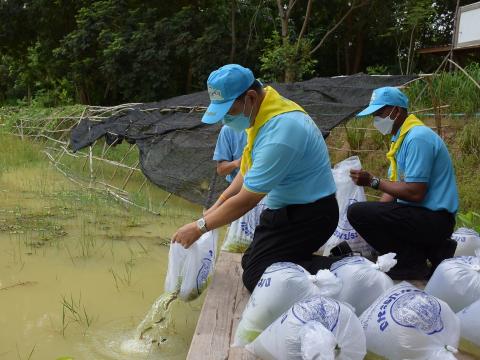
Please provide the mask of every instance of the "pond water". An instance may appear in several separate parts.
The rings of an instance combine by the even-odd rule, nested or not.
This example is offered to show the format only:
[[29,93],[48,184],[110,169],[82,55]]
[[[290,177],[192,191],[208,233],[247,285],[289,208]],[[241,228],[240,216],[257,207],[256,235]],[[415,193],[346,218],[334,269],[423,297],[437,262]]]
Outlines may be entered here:
[[185,359],[204,296],[190,303],[174,301],[169,308],[170,324],[163,331],[161,344],[149,344],[135,340],[135,330],[157,298],[162,294],[168,259],[169,238],[177,227],[198,217],[202,208],[172,197],[159,216],[122,206],[105,196],[85,191],[70,182],[43,160],[29,165],[0,168],[0,309],[0,359]]

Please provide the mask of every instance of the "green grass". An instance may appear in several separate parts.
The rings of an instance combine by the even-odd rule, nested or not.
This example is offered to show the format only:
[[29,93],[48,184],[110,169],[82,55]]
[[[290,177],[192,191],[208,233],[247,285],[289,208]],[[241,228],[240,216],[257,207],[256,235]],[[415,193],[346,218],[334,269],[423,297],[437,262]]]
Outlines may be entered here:
[[[441,105],[451,105],[445,112],[452,113],[464,113],[471,115],[480,111],[480,90],[464,73],[459,70],[451,72],[442,72],[432,78],[432,90],[427,87],[424,91],[427,82],[421,81],[417,81],[408,86],[406,92],[410,99],[411,103],[411,110],[428,108],[432,107],[431,94],[433,93]],[[480,84],[480,63],[472,63],[465,68],[469,75],[473,77]],[[423,90],[423,95],[419,96]],[[418,101],[414,101],[418,98]]]
[[476,158],[476,160],[480,160],[480,121],[474,120],[469,123],[467,123],[461,131],[458,138],[458,142],[463,155],[470,155]]
[[[76,119],[65,119],[65,117],[80,117],[85,108],[85,105],[70,105],[68,106],[64,106],[52,108],[48,108],[37,106],[10,106],[0,107],[0,124],[2,124],[3,130],[17,132],[16,126],[22,125],[24,128],[24,134],[35,134],[35,130],[27,128],[32,126],[41,127],[45,126],[46,129],[53,130],[61,121],[65,125],[74,123]],[[55,121],[50,121],[52,119]]]
[[357,150],[361,149],[365,139],[367,130],[365,130],[367,125],[365,119],[360,119],[356,118],[349,121],[345,126],[346,138],[348,143],[351,150]]
[[12,135],[2,135],[0,143],[0,173],[8,170],[12,168],[27,167],[37,165],[45,156],[41,153],[43,147],[39,144],[35,144],[28,142],[21,142],[19,139]]

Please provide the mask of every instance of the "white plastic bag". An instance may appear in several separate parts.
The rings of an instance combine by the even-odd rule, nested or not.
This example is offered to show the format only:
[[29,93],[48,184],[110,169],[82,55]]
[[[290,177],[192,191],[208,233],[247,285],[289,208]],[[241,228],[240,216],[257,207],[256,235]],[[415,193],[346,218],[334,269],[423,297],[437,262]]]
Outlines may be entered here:
[[238,219],[231,223],[225,236],[224,242],[222,246],[222,250],[225,251],[237,253],[243,253],[248,248],[252,241],[255,229],[259,222],[260,216],[263,211],[266,207],[263,200],[254,207],[254,208]]
[[213,230],[204,234],[193,244],[187,249],[177,243],[172,243],[170,247],[168,267],[165,285],[165,291],[173,293],[178,292],[179,298],[185,301],[190,301],[198,298],[208,284],[208,279],[213,272],[215,261],[218,236],[218,230]]
[[480,298],[480,257],[476,256],[466,256],[464,257],[457,257],[444,260],[437,268],[425,288],[426,292],[447,302],[452,309],[457,312],[473,303]]
[[353,312],[347,305],[330,298],[319,296],[314,297],[297,303],[277,319],[250,344],[246,345],[247,350],[264,360],[294,360],[298,359],[311,360],[317,359],[328,360],[362,360],[366,353],[366,344],[365,337],[359,320]]
[[460,334],[460,323],[455,314],[446,303],[416,288],[407,282],[403,282],[391,288],[379,297],[362,315],[360,319],[366,335],[368,353],[391,360],[400,360],[404,359],[417,360],[426,360],[430,359],[443,360],[455,360]]
[[450,237],[457,242],[457,247],[455,252],[455,256],[475,256],[475,250],[480,249],[480,236],[475,230],[463,227],[456,230]]
[[336,298],[341,301],[346,302],[353,306],[357,315],[360,316],[381,294],[394,285],[392,280],[385,272],[389,271],[398,262],[393,258],[397,255],[394,253],[389,253],[379,257],[376,264],[360,256],[347,257],[332,264],[330,269],[336,276],[342,280],[342,289],[340,293]]
[[339,223],[334,233],[329,239],[324,246],[324,255],[328,257],[332,248],[346,240],[353,252],[357,252],[367,258],[373,258],[375,251],[357,232],[349,223],[347,217],[347,211],[349,206],[354,203],[366,201],[366,199],[363,187],[354,184],[350,177],[350,169],[361,170],[361,165],[360,160],[357,155],[346,159],[335,165],[332,171],[337,189],[336,196],[339,208]]
[[280,262],[272,265],[266,269],[253,292],[245,308],[240,321],[236,330],[233,346],[243,346],[252,341],[279,316],[297,302],[315,295],[334,296],[340,292],[341,286],[341,281],[337,278],[328,270],[320,270],[316,275],[312,275],[302,267],[296,264],[288,262]]
[[472,354],[476,359],[480,358],[480,299],[456,314],[460,320],[461,328],[461,332],[460,349],[465,352]]

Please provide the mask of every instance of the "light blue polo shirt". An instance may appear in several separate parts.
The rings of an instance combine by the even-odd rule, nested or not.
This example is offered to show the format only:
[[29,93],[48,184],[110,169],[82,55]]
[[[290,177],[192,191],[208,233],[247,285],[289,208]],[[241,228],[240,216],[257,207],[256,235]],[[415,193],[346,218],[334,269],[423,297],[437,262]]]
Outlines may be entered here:
[[[410,182],[418,182],[427,183],[427,192],[423,202],[412,202],[404,201],[399,199],[398,202],[425,207],[431,210],[446,210],[452,213],[457,213],[459,202],[455,175],[451,159],[446,146],[443,141],[433,130],[426,126],[416,126],[409,131],[396,155],[397,167],[397,177],[399,181]],[[393,142],[398,138],[399,132],[391,138]],[[389,168],[389,175],[391,171]]]
[[244,177],[244,187],[249,191],[268,194],[266,198],[266,206],[271,209],[277,209],[293,204],[301,204],[310,203],[335,193],[336,189],[332,173],[328,151],[320,130],[311,118],[305,113],[298,111],[294,111],[275,116],[260,129],[255,140],[252,153],[253,164]]
[[[246,144],[247,138],[245,131],[239,132],[234,130],[228,126],[224,125],[221,129],[217,141],[214,153],[213,160],[218,161],[228,161],[230,162],[238,159],[242,156],[243,150]],[[226,180],[231,183],[237,174],[239,170],[238,167],[226,176]]]

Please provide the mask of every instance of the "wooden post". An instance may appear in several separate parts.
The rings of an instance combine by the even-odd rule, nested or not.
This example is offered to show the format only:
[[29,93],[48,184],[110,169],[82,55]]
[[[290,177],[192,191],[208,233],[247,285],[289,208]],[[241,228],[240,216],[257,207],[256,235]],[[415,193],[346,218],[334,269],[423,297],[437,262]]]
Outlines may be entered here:
[[89,158],[88,156],[89,161],[90,179],[91,183],[93,180],[93,175],[94,177],[93,170],[93,158],[92,145],[90,145],[89,148]]
[[20,118],[20,136],[22,141],[24,140],[23,127],[23,120],[24,119]]

